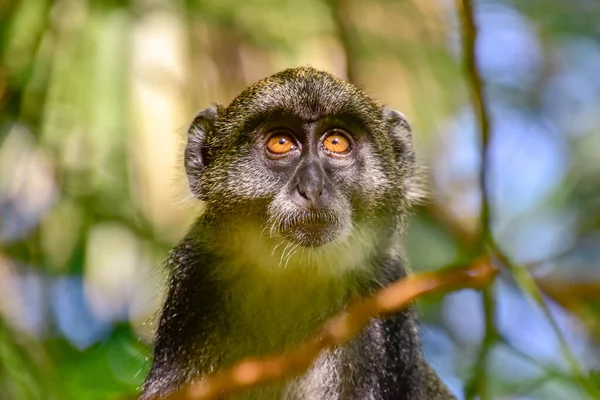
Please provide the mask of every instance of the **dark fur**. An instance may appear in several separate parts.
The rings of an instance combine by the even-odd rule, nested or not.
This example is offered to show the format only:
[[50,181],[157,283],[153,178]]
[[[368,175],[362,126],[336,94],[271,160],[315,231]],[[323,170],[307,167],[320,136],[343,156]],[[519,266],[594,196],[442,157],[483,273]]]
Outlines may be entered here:
[[[185,164],[192,192],[206,203],[206,211],[169,257],[170,276],[168,297],[163,307],[156,338],[152,368],[143,388],[143,399],[166,395],[187,383],[235,363],[239,357],[259,356],[278,352],[310,338],[327,318],[341,311],[350,298],[371,293],[406,275],[401,246],[403,220],[418,191],[409,125],[401,114],[381,106],[355,87],[328,74],[307,67],[284,71],[251,85],[226,108],[215,106],[200,113],[191,126],[185,156]],[[260,399],[365,399],[446,400],[454,398],[422,358],[414,310],[409,309],[387,319],[376,319],[352,342],[322,355],[308,372],[300,377],[251,391],[241,397]],[[281,265],[287,251],[282,252],[279,269],[260,269],[261,256],[235,254],[246,246],[256,249],[271,248],[270,237],[256,239],[244,236],[244,225],[270,227],[277,237],[284,223],[303,229],[304,214],[289,205],[296,177],[323,173],[328,198],[327,221],[336,225],[324,242],[350,235],[348,252],[357,251],[352,239],[365,248],[365,255],[356,266],[339,271],[337,248],[316,254],[317,262],[289,250],[288,259],[294,259],[292,267]],[[256,140],[269,130],[268,121],[289,121],[309,138],[318,137],[322,124],[351,121],[360,136],[352,159],[343,162],[322,160],[307,151],[297,164],[274,164],[262,159]],[[353,238],[357,228],[367,231],[365,240]],[[286,242],[305,245],[298,235]],[[247,299],[261,304],[260,309],[244,308],[253,306]],[[321,242],[310,238],[308,253],[312,242],[319,249]],[[273,262],[267,252],[263,259]]]

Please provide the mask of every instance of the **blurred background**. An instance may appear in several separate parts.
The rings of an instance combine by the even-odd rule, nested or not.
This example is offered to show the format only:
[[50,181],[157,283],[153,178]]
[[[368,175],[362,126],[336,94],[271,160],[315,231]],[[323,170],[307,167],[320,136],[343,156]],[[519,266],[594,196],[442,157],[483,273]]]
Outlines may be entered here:
[[[153,316],[161,301],[162,261],[200,209],[187,188],[180,157],[186,130],[195,113],[214,102],[227,103],[249,83],[287,67],[309,64],[353,81],[374,97],[404,112],[412,123],[417,150],[429,173],[430,200],[414,213],[407,238],[409,259],[416,273],[470,261],[476,241],[480,199],[478,186],[479,138],[464,72],[455,2],[440,0],[131,0],[0,0],[0,399],[124,399],[135,394],[147,371]],[[494,399],[587,399],[600,385],[600,313],[600,2],[596,0],[480,0],[475,3],[479,28],[478,61],[486,86],[493,134],[489,175],[492,234],[515,268],[534,278],[529,288],[504,269],[493,288],[496,340],[489,350],[488,383]],[[463,399],[475,373],[485,326],[480,292],[465,290],[419,302],[426,356],[458,397]],[[535,302],[536,287],[542,290],[548,309]]]

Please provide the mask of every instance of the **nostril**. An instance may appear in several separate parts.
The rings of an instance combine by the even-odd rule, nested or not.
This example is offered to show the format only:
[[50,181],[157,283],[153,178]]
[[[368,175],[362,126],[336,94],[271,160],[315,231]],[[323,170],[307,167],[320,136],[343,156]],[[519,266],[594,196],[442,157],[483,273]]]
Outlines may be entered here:
[[301,189],[299,185],[298,184],[297,189],[298,193],[305,199],[308,200],[308,197],[306,193]]
[[324,190],[323,188],[309,187],[302,188],[299,184],[296,188],[296,189],[299,195],[304,199],[312,203],[317,201],[322,197]]

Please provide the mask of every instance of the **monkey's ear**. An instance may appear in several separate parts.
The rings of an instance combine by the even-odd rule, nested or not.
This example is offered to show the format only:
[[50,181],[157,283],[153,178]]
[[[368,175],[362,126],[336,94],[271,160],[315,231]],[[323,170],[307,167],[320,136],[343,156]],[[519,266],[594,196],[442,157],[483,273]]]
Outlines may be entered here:
[[412,133],[411,128],[404,114],[396,110],[384,106],[382,113],[383,117],[388,124],[389,128],[389,135],[398,160],[399,162],[407,167],[415,162],[412,140]]
[[422,182],[421,167],[416,160],[414,150],[412,138],[412,130],[404,114],[388,107],[384,107],[382,111],[383,118],[387,122],[389,131],[389,136],[396,154],[396,159],[405,175],[405,195],[410,202],[415,203],[421,202],[426,196],[426,191]]
[[214,105],[203,110],[197,114],[188,130],[187,143],[184,155],[184,162],[190,188],[193,194],[201,200],[205,200],[202,190],[202,177],[204,170],[208,164],[207,155],[206,137],[209,132],[214,129],[214,124],[216,120],[220,106]]

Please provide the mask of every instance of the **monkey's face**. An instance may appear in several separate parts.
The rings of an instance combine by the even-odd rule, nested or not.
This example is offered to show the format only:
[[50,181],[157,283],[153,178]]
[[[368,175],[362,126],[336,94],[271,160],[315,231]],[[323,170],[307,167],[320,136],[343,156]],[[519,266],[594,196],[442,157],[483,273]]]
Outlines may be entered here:
[[411,174],[413,164],[408,126],[399,114],[381,107],[356,88],[325,73],[309,69],[297,69],[272,76],[248,88],[225,109],[209,109],[199,115],[191,129],[186,154],[186,164],[192,190],[213,209],[243,218],[253,218],[261,227],[261,231],[270,237],[282,236],[289,241],[305,247],[318,247],[330,242],[342,241],[362,226],[381,218],[394,217],[408,202],[407,182]]
[[270,201],[267,209],[266,222],[270,235],[280,234],[289,240],[307,247],[315,247],[337,239],[342,239],[350,234],[355,209],[365,206],[365,189],[378,190],[377,185],[383,181],[376,165],[372,163],[374,173],[370,182],[361,176],[365,160],[366,147],[360,129],[349,120],[327,117],[312,121],[307,121],[292,115],[274,115],[262,124],[255,132],[256,136],[251,145],[251,160],[246,160],[259,167],[252,168],[263,181],[263,189],[269,192]]

